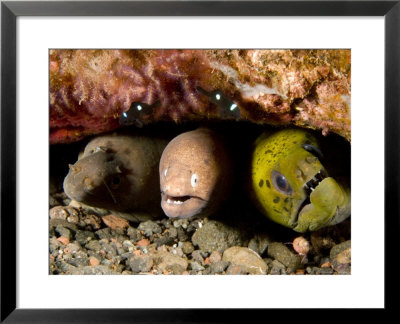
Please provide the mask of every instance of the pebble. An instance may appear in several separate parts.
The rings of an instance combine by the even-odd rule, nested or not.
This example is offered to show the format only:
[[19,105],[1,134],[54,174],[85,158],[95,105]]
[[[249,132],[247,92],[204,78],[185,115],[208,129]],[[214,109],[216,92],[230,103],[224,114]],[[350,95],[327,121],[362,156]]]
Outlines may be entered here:
[[341,264],[346,264],[351,262],[351,247],[350,247],[336,255],[337,256],[333,259],[334,263],[335,261]]
[[124,241],[123,241],[122,245],[125,249],[126,251],[131,252],[134,250],[134,245],[130,240],[126,240]]
[[192,243],[188,241],[181,243],[181,248],[184,254],[190,254],[194,251],[194,247]]
[[177,219],[179,220],[174,220],[173,223],[174,227],[176,228],[183,227],[181,228],[186,229],[189,223],[187,219]]
[[139,256],[133,256],[133,257],[129,259],[129,266],[132,272],[138,273],[141,272],[149,272],[153,266],[153,260],[151,256],[147,255],[141,255]]
[[84,245],[90,241],[94,239],[95,239],[95,235],[93,232],[89,231],[87,231],[77,230],[76,234],[75,235],[75,239],[82,245]]
[[244,247],[235,246],[231,247],[224,251],[222,259],[223,261],[227,261],[235,265],[239,265],[243,267],[248,273],[253,274],[266,274],[268,269],[266,264],[262,258],[255,252],[249,249]]
[[149,237],[154,234],[158,234],[162,232],[162,231],[161,227],[155,222],[150,220],[148,221],[143,222],[138,226],[138,230],[143,231],[144,235],[147,237]]
[[72,235],[70,230],[61,225],[57,225],[55,229],[55,230],[59,235],[60,236],[69,240],[70,240]]
[[334,273],[334,270],[333,269],[328,267],[323,267],[325,268],[317,268],[315,274],[324,275],[330,275]]
[[225,271],[229,265],[230,263],[227,261],[219,260],[221,261],[219,261],[212,263],[211,263],[210,267],[211,273],[221,273]]
[[172,246],[175,242],[174,238],[171,237],[167,235],[168,236],[163,236],[160,238],[155,240],[156,246],[158,247],[162,245]]
[[192,261],[191,263],[190,261],[190,268],[195,271],[201,271],[205,269],[203,266],[196,261]]
[[77,216],[79,219],[79,210],[73,207],[67,206],[57,206],[52,208],[51,208],[49,212],[50,219],[56,219],[67,220],[68,217],[72,215]]
[[247,271],[245,267],[241,265],[234,264],[230,264],[227,269],[226,272],[227,275],[238,275],[247,274]]
[[332,268],[340,274],[350,274],[351,272],[351,247],[348,247],[348,248],[338,253],[332,261]]
[[101,225],[101,220],[99,216],[92,214],[88,214],[90,215],[84,215],[86,216],[82,218],[82,222],[86,225],[90,227],[94,230],[96,230],[100,229]]
[[74,224],[68,222],[68,221],[60,219],[50,219],[50,226],[51,228],[55,228],[60,225],[71,230],[71,231],[75,231],[74,232],[78,230],[78,227]]
[[282,263],[277,260],[273,260],[270,265],[271,268],[269,273],[272,275],[277,275],[286,274],[286,267]]
[[147,239],[143,239],[141,240],[137,242],[136,241],[136,245],[144,247],[145,246],[146,246],[150,245],[150,241]]
[[59,268],[63,273],[68,274],[76,274],[79,270],[80,269],[62,260],[57,262],[56,261],[57,268]]
[[129,227],[127,230],[127,234],[132,241],[134,242],[141,241],[139,240],[143,239],[143,236],[139,230],[133,227]]
[[272,264],[273,259],[266,257],[267,258],[263,258],[264,262],[266,262],[267,266],[270,267],[271,262]]
[[175,255],[179,255],[177,256],[183,257],[184,255],[184,254],[181,248],[179,247],[172,247],[174,248],[170,250],[170,254],[171,253]]
[[109,266],[105,265],[99,265],[97,266],[87,266],[74,269],[72,274],[79,275],[112,275],[121,274],[121,273],[113,269]]
[[202,251],[200,250],[194,250],[191,255],[193,260],[194,260],[198,262],[203,265],[205,264],[204,259],[202,255]]
[[176,228],[175,227],[171,227],[168,229],[168,233],[169,237],[173,238],[177,238],[178,234],[178,232]]
[[270,242],[271,241],[269,237],[265,235],[257,235],[254,237],[249,241],[248,248],[256,252],[260,255],[264,255],[263,254],[267,249],[268,245]]
[[222,254],[218,251],[214,251],[210,254],[209,259],[211,263],[215,263],[221,261],[222,259]]
[[101,239],[106,239],[110,240],[113,236],[111,232],[111,228],[103,228],[105,229],[101,229],[95,232],[96,235]]
[[268,256],[280,262],[285,266],[287,267],[289,272],[293,272],[297,269],[301,267],[301,257],[297,255],[290,251],[288,247],[285,244],[277,242],[272,242],[268,247]]
[[50,238],[49,243],[49,249],[52,254],[53,254],[57,253],[59,248],[62,243],[53,236],[53,237]]
[[110,257],[115,256],[117,253],[116,247],[111,244],[104,242],[102,242],[101,252],[102,251],[103,251]]
[[188,241],[189,237],[185,230],[181,227],[180,227],[176,229],[177,231],[178,240],[182,242]]
[[55,198],[51,195],[49,197],[49,204],[50,208],[61,205],[61,203]]
[[68,216],[66,220],[68,221],[66,222],[72,223],[76,225],[82,225],[81,222],[80,215],[76,214],[74,214],[69,216]]
[[81,267],[89,265],[88,264],[88,259],[86,258],[72,258],[67,261],[68,263],[77,267]]
[[116,229],[120,228],[122,229],[127,228],[129,227],[129,223],[127,220],[117,216],[111,214],[109,215],[102,216],[102,219],[105,224],[112,229],[116,230]]
[[85,246],[87,249],[95,251],[99,251],[101,248],[101,243],[100,245],[99,241],[89,241]]
[[70,240],[66,237],[61,236],[58,238],[56,239],[64,245],[66,245],[70,243]]
[[94,257],[90,257],[89,260],[89,264],[92,266],[98,266],[100,264],[100,260],[98,258]]
[[165,272],[172,271],[173,274],[179,274],[186,270],[188,266],[188,261],[183,258],[176,255],[171,254],[167,252],[159,252],[161,253],[157,253],[154,257],[154,262],[156,263],[157,267],[161,272]]
[[332,247],[330,251],[330,255],[329,255],[331,260],[335,259],[339,253],[340,253],[345,250],[349,248],[351,248],[351,240],[350,240],[343,242]]
[[63,203],[66,207],[67,206],[71,203],[71,199],[67,198],[63,199]]
[[328,262],[325,262],[321,264],[321,268],[327,267],[331,267],[332,265],[330,261],[326,261]]
[[195,246],[199,246],[200,249],[207,252],[211,252],[217,250],[222,252],[228,248],[232,246],[240,246],[247,245],[246,240],[240,230],[227,225],[221,222],[215,221],[209,221],[205,224],[194,233],[192,237],[192,242]]
[[79,252],[80,251],[82,247],[81,246],[78,242],[74,241],[74,242],[69,243],[66,248],[71,252],[75,254]]

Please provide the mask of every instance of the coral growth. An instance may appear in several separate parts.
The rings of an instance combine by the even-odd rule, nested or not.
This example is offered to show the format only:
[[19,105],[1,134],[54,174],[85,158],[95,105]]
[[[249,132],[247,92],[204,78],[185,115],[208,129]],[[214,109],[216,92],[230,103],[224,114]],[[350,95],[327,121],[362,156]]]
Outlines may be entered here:
[[316,129],[321,129],[323,133],[334,132],[350,140],[350,99],[351,65],[350,50],[50,50],[50,143],[65,143],[78,140],[88,135],[101,133],[121,127],[118,121],[120,115],[128,110],[133,102],[141,102],[150,106],[157,101],[161,102],[144,123],[166,120],[174,121],[223,118],[217,106],[204,93],[218,90],[239,106],[241,119],[258,123],[286,125],[290,124]]

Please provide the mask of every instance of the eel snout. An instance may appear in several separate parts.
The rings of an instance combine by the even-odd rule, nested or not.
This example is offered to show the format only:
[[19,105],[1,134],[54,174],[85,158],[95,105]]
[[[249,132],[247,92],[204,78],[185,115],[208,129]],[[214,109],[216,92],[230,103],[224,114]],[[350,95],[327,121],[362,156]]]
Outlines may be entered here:
[[114,205],[118,203],[114,193],[121,184],[121,166],[111,153],[97,152],[79,160],[73,165],[69,165],[69,172],[64,181],[64,191],[70,198],[80,202],[98,205],[99,201],[101,205],[108,203]]
[[325,169],[320,169],[311,179],[304,184],[303,188],[305,193],[306,193],[306,197],[301,204],[298,209],[293,222],[293,227],[297,226],[298,221],[300,213],[301,213],[305,206],[311,204],[310,197],[311,194],[324,179],[328,177],[328,175]]
[[199,213],[207,204],[207,200],[200,197],[187,194],[173,195],[169,192],[161,191],[161,206],[165,213],[168,217],[177,218],[189,218]]

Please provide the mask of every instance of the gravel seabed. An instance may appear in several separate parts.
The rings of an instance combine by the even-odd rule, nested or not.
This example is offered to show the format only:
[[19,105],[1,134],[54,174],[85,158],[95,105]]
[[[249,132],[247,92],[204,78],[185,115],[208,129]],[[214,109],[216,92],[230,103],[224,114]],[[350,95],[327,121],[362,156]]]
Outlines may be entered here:
[[220,213],[210,218],[187,220],[176,220],[167,218],[133,223],[112,214],[102,215],[84,207],[70,206],[70,200],[62,190],[50,190],[49,211],[49,273],[53,275],[72,274],[83,274],[132,275],[137,274],[172,275],[215,275],[252,274],[263,275],[267,274],[282,275],[288,274],[307,275],[334,275],[351,273],[351,245],[350,236],[351,220],[349,219],[340,224],[310,233],[300,234],[267,221],[255,211],[247,207],[239,208],[235,207],[222,209]]

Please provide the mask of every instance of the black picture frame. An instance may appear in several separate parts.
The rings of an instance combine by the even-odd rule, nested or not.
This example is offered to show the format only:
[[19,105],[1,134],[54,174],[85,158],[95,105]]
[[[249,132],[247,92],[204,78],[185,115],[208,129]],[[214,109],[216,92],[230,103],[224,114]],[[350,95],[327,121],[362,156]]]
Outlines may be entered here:
[[[238,312],[249,311],[220,309],[211,311],[179,309],[164,310],[146,309],[133,310],[129,309],[16,309],[16,245],[10,246],[8,242],[16,242],[16,96],[16,19],[20,16],[384,16],[385,24],[385,189],[385,309],[389,310],[395,307],[396,300],[395,296],[398,279],[391,262],[390,255],[396,255],[395,239],[399,236],[400,221],[399,216],[399,161],[400,64],[400,0],[394,1],[131,1],[127,2],[97,1],[88,2],[40,1],[5,1],[1,3],[1,244],[1,322],[10,323],[109,323],[113,322],[122,323],[133,322],[137,323],[160,322],[186,323],[235,321],[239,319]],[[253,315],[265,317],[262,313]]]

